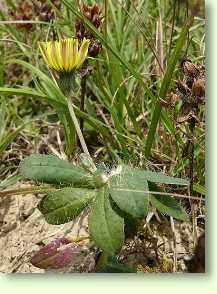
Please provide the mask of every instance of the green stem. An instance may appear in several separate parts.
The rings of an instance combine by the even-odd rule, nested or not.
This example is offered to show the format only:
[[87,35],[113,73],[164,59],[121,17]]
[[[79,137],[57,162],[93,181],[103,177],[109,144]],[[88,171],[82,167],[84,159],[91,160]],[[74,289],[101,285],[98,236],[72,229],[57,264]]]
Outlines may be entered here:
[[74,122],[75,127],[80,143],[82,148],[84,152],[84,153],[90,157],[91,157],[86,144],[82,133],[80,128],[79,123],[76,117],[73,107],[72,102],[70,97],[68,97],[67,100],[69,112],[73,122]]
[[[85,76],[83,76],[81,80],[81,90],[80,105],[80,109],[83,113],[84,111],[85,104],[86,88],[86,81],[87,77]],[[84,121],[82,117],[80,119],[80,128],[83,133],[83,129]]]

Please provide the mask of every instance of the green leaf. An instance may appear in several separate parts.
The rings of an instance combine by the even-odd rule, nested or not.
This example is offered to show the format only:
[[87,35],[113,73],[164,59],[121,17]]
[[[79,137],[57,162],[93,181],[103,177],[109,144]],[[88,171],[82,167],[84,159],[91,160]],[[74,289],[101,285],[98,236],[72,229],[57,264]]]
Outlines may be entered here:
[[177,178],[168,176],[161,172],[155,172],[147,170],[137,170],[133,173],[136,175],[142,177],[148,181],[156,183],[168,184],[179,185],[189,185],[189,181],[185,179]]
[[107,187],[102,187],[99,191],[93,206],[89,219],[89,228],[90,234],[94,240],[97,245],[104,251],[108,253],[113,255],[120,249],[123,244],[124,238],[124,221],[115,211],[112,206],[111,200],[109,196],[108,189]]
[[[168,92],[174,71],[177,63],[181,54],[181,51],[186,41],[186,37],[188,33],[190,27],[193,21],[194,16],[192,15],[191,15],[183,28],[177,41],[177,43],[173,53],[170,58],[168,64],[161,86],[159,93],[159,98],[165,100],[167,92]],[[159,101],[156,101],[155,107],[153,113],[151,123],[148,134],[146,142],[145,150],[145,154],[147,158],[150,156],[152,146],[154,141],[158,123],[160,119],[162,107]]]
[[123,169],[122,173],[118,175],[113,177],[112,180],[110,192],[112,198],[120,209],[131,215],[136,218],[144,217],[148,212],[149,194],[145,193],[145,191],[148,191],[148,183],[145,177],[141,174],[133,170],[131,170],[127,169]]
[[47,155],[35,154],[28,157],[21,163],[20,170],[21,175],[26,178],[41,182],[56,184],[71,184],[75,186],[81,187],[94,187],[94,184],[92,175],[83,169],[75,166],[68,162],[57,157],[53,155]]
[[14,88],[0,87],[0,93],[6,96],[13,95],[20,95],[29,97],[33,97],[33,98],[45,101],[54,107],[55,110],[58,110],[57,113],[61,111],[61,112],[65,112],[67,111],[67,107],[66,103],[63,102],[65,101],[60,101],[53,98],[51,97],[54,97],[50,95],[46,95],[40,91],[36,91],[33,89],[24,87],[22,88]]
[[46,96],[42,93],[33,89],[29,88],[12,88],[4,87],[0,87],[0,93],[6,95],[15,95],[30,96],[38,98],[45,98]]
[[156,196],[151,195],[151,202],[161,213],[166,214],[175,218],[185,221],[189,221],[189,217],[178,201],[170,196],[164,196],[160,195]]
[[57,191],[49,193],[45,196],[39,204],[38,208],[44,216],[48,223],[57,225],[66,223],[70,221],[79,215],[82,210],[86,207],[91,200],[95,197],[96,193],[94,190],[74,188],[67,187]]
[[[166,214],[175,218],[178,219],[185,221],[189,221],[189,217],[188,215],[180,203],[181,202],[177,200],[171,196],[161,195],[151,195],[150,199],[153,206],[157,209],[163,214]],[[162,189],[153,184],[150,184],[150,188],[157,192],[160,191],[161,193]]]

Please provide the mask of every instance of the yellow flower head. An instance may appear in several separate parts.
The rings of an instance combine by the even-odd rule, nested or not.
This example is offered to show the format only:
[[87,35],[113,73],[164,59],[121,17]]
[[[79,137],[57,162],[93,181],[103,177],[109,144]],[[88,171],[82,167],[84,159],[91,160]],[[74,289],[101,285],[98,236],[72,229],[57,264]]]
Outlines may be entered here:
[[88,52],[88,48],[90,43],[90,40],[84,38],[79,49],[79,44],[78,39],[69,38],[67,39],[63,39],[59,41],[39,42],[39,47],[43,57],[45,61],[50,68],[55,70],[59,72],[71,72],[77,69],[82,65],[86,58]]

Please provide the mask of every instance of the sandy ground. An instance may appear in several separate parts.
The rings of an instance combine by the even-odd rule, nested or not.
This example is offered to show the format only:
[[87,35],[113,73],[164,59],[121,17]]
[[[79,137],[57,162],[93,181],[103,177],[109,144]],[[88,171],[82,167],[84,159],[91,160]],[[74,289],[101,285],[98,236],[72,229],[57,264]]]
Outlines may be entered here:
[[[32,255],[45,244],[47,244],[57,238],[65,236],[73,239],[79,236],[88,236],[87,221],[87,216],[83,215],[72,222],[62,225],[48,225],[37,208],[37,204],[43,196],[39,195],[26,194],[28,195],[20,195],[0,198],[0,272],[7,273],[44,273],[45,270],[34,267],[30,262]],[[146,226],[144,240],[137,238],[126,243],[122,250],[120,257],[125,262],[133,265],[137,264],[138,271],[151,272],[173,272],[175,271],[182,272],[186,271],[184,259],[192,257],[193,251],[192,227],[190,223],[186,223],[174,221],[174,232],[172,231],[170,222],[164,218],[161,217],[157,223],[152,221]],[[92,272],[95,265],[95,254],[89,250],[89,247],[85,245],[87,252],[85,260],[81,259],[79,269],[71,268],[66,269],[62,272],[71,272],[75,271],[82,272]],[[155,267],[149,263],[156,260],[160,263],[160,267]],[[198,234],[202,234],[202,230],[198,228]]]
[[56,226],[47,224],[43,217],[36,207],[40,197],[30,194],[24,196],[20,195],[7,197],[0,199],[0,272],[8,273],[19,272],[25,273],[29,272],[40,273],[45,271],[34,266],[30,263],[30,259],[34,252],[41,248],[44,245],[59,237],[65,236],[66,237],[75,238],[78,236],[88,236],[87,229],[87,217],[81,217],[72,222],[62,225]]

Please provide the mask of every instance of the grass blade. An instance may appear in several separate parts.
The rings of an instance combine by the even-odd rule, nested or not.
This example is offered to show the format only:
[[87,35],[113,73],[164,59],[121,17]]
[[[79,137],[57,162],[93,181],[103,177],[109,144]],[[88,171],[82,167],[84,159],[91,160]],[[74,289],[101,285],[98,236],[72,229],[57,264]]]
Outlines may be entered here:
[[[195,12],[195,8],[193,14],[189,17],[186,24],[183,28],[178,39],[176,46],[173,53],[170,58],[168,64],[161,86],[159,93],[159,98],[165,100],[167,92],[168,92],[171,82],[174,71],[177,63],[181,54],[182,49],[186,41],[186,38],[193,21]],[[158,123],[161,117],[161,113],[162,107],[159,101],[156,101],[154,111],[152,117],[151,123],[148,134],[146,142],[145,151],[145,156],[148,158],[150,155],[152,146],[154,142],[155,135],[157,128]]]

